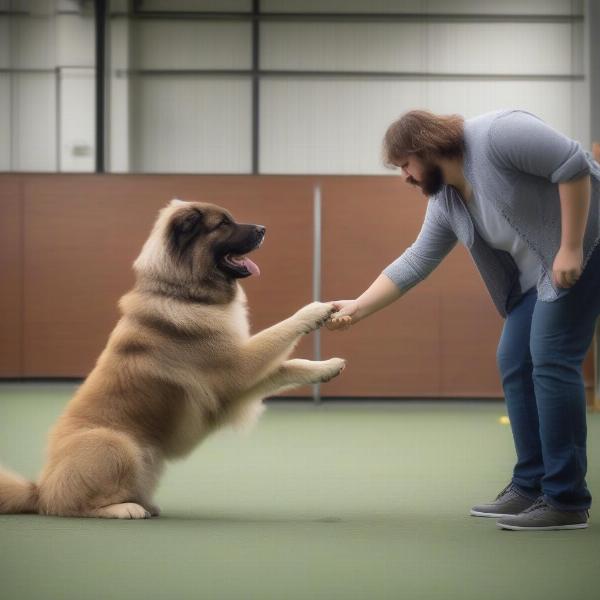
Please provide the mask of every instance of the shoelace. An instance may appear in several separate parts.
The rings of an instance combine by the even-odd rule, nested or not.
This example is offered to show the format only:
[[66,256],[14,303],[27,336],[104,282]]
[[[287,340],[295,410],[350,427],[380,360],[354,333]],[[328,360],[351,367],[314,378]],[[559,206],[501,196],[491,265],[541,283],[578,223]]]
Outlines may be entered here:
[[[521,512],[530,512],[534,510],[553,510],[553,508],[549,505],[540,497],[528,508]],[[590,513],[589,509],[585,509],[587,510],[583,510],[588,518],[590,517]]]
[[498,500],[509,491],[510,491],[513,485],[511,480],[511,482],[497,495],[496,500]]
[[531,506],[521,512],[526,513],[531,512],[535,510],[549,510],[550,508],[545,502],[542,498],[538,498]]

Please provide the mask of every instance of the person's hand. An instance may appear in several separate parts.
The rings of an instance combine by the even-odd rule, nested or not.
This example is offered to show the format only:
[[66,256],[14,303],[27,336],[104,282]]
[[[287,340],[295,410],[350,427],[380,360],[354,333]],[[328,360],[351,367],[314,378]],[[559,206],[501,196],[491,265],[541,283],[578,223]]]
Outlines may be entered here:
[[553,281],[556,286],[562,288],[569,288],[573,286],[579,278],[582,272],[583,254],[582,247],[572,248],[561,246],[555,257],[552,270]]
[[333,305],[338,309],[324,325],[330,330],[346,330],[360,319],[360,308],[357,300],[340,300],[338,301],[333,301]]

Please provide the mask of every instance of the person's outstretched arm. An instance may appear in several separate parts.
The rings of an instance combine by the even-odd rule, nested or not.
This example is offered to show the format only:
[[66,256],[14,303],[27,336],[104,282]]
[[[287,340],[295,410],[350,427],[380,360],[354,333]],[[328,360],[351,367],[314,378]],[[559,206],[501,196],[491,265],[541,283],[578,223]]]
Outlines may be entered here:
[[439,212],[439,208],[430,200],[421,231],[413,244],[397,259],[385,268],[370,286],[357,299],[333,301],[338,310],[326,324],[329,330],[342,330],[389,305],[429,275],[440,263],[456,244],[456,235]]
[[381,273],[368,289],[363,292],[357,299],[334,301],[334,305],[339,309],[326,324],[327,328],[331,330],[341,329],[341,330],[349,328],[351,324],[355,324],[362,319],[394,302],[404,293],[386,274]]

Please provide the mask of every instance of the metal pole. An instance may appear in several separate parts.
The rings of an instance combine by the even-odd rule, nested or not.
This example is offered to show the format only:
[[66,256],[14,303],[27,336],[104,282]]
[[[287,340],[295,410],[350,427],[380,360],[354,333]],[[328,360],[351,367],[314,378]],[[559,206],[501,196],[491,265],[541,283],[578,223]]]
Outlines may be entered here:
[[260,50],[260,22],[259,18],[260,8],[260,4],[259,0],[253,0],[252,43],[252,146],[251,150],[252,156],[252,174],[259,174],[259,128],[260,124],[259,120],[260,116],[260,82],[259,78],[260,60],[259,56]]
[[[314,186],[313,194],[313,289],[313,301],[321,301],[321,235],[322,231],[321,214],[321,188],[319,184]],[[321,339],[320,330],[315,330],[313,340],[313,352],[314,360],[318,361],[321,360]],[[316,403],[321,403],[320,384],[313,384],[313,401]]]
[[60,67],[55,67],[55,131],[56,171],[61,173],[62,169],[62,137],[61,102],[61,94],[62,96],[61,79],[62,73]]
[[106,27],[107,9],[106,0],[95,0],[95,22],[96,42],[95,46],[96,70],[96,172],[101,173],[105,171],[104,155],[105,135],[105,79]]

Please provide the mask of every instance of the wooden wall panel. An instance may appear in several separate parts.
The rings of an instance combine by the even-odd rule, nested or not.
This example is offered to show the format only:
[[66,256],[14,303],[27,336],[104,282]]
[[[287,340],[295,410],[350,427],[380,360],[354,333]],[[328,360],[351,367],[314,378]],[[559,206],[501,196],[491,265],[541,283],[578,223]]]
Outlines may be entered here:
[[22,277],[23,272],[22,263],[22,206],[20,194],[20,181],[18,177],[9,175],[1,175],[0,180],[0,377],[20,377],[22,370]]
[[38,176],[28,178],[25,188],[25,218],[27,225],[25,239],[25,280],[24,375],[28,377],[84,377],[92,368],[118,318],[117,300],[134,283],[130,266],[149,230],[155,214],[162,203],[152,199],[140,202],[140,197],[126,193],[133,183],[124,179],[124,190],[114,178],[89,176]]
[[[174,197],[218,203],[230,209],[239,221],[262,223],[268,228],[264,246],[253,255],[263,275],[243,281],[249,300],[252,331],[257,331],[285,317],[312,300],[313,186],[321,183],[323,204],[322,299],[331,300],[356,297],[412,242],[419,231],[427,200],[396,177],[208,176],[148,175],[6,175],[0,176],[0,356],[0,377],[83,377],[90,371],[118,317],[117,300],[134,283],[131,266],[150,230],[158,210]],[[360,397],[481,397],[502,395],[495,362],[495,351],[502,323],[466,250],[459,244],[433,275],[393,305],[346,332],[322,331],[322,357],[342,356],[348,359],[348,368],[342,377],[322,386],[323,396]],[[312,357],[312,336],[305,337],[297,349],[296,356]],[[590,353],[583,368],[587,383],[592,384],[593,366]],[[308,386],[289,395],[311,395]]]
[[451,397],[499,397],[503,395],[501,382],[496,363],[496,350],[504,321],[497,311],[482,280],[466,248],[459,243],[433,275],[443,298],[440,307],[441,346],[440,351],[442,396]]
[[[305,179],[275,178],[268,183],[263,179],[249,177],[89,176],[37,176],[28,178],[25,190],[25,215],[27,226],[25,245],[25,288],[24,375],[29,376],[82,376],[89,372],[117,319],[117,300],[133,283],[132,264],[149,232],[159,209],[174,197],[218,203],[230,209],[239,221],[262,223],[268,228],[265,242],[254,256],[263,273],[255,280],[245,280],[244,286],[249,299],[253,332],[285,317],[311,300],[312,262],[312,224],[312,189]],[[306,339],[298,349],[297,355],[311,355],[310,341]]]
[[[338,332],[325,331],[322,336],[322,357],[341,356],[348,359],[347,368],[341,377],[329,383],[322,391],[324,395],[361,396],[439,396],[441,392],[440,345],[440,296],[437,286],[429,282],[414,289],[399,301],[356,325],[348,331]],[[427,202],[416,192],[394,177],[327,178],[322,184],[323,210],[322,295],[327,300],[355,298],[362,293],[389,263],[409,245],[420,228]]]
[[[458,245],[432,275],[390,306],[345,332],[326,332],[323,337],[323,356],[338,355],[347,356],[349,364],[342,377],[331,384],[328,393],[352,396],[400,396],[443,397],[502,396],[495,364],[495,352],[501,321],[467,252]],[[360,295],[389,263],[402,253],[415,239],[420,229],[426,206],[426,198],[398,178],[350,177],[327,179],[323,185],[324,244],[323,249],[323,296],[328,299],[352,298]]]

